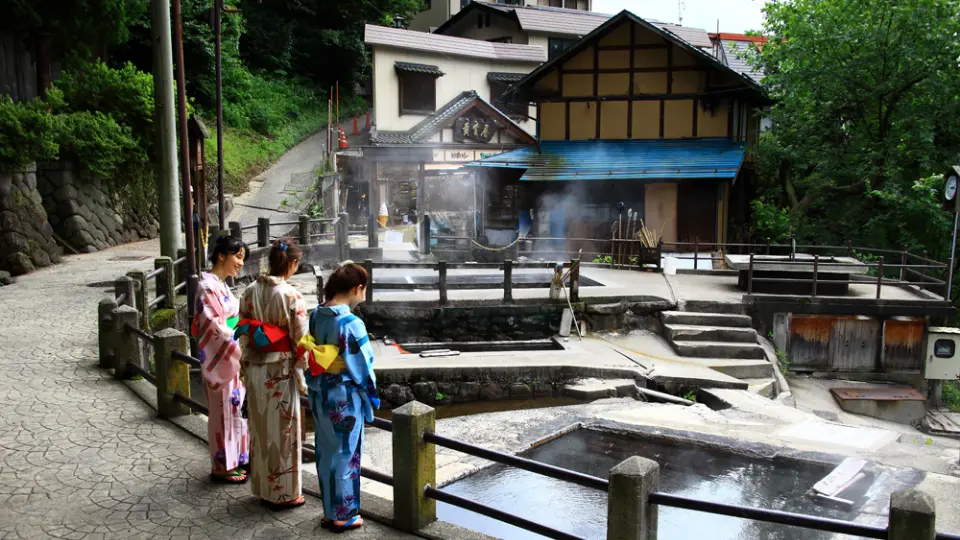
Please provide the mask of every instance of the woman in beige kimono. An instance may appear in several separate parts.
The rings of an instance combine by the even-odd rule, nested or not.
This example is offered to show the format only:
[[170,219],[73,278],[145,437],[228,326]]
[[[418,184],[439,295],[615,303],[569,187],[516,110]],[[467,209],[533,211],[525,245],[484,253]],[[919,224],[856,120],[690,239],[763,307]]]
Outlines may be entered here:
[[[241,322],[238,326],[243,353],[241,361],[247,389],[251,468],[251,491],[265,506],[277,510],[302,506],[305,501],[302,495],[300,458],[302,441],[300,396],[307,393],[302,371],[305,366],[296,353],[295,346],[308,331],[305,304],[301,294],[286,280],[296,273],[303,252],[290,239],[282,239],[274,243],[269,255],[269,275],[263,275],[245,290],[240,305]],[[276,352],[262,352],[266,349]]]

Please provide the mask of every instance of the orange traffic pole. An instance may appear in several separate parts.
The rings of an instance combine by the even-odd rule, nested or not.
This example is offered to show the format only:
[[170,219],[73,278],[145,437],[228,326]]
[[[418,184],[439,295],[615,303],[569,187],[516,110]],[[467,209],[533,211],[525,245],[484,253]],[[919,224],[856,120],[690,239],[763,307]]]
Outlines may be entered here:
[[359,134],[358,124],[358,120],[356,114],[353,118],[353,135],[355,136]]

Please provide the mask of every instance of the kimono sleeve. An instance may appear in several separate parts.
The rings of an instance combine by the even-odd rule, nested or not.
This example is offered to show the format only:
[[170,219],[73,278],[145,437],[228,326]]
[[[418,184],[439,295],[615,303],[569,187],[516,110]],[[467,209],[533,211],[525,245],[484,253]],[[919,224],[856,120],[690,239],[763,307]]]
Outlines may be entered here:
[[343,356],[350,377],[360,388],[375,388],[376,382],[373,366],[374,356],[365,325],[361,320],[355,319],[344,328],[344,341],[345,349]]
[[197,341],[200,352],[200,359],[203,365],[201,372],[206,382],[215,387],[232,380],[239,372],[240,348],[226,322],[226,317],[219,291],[204,285],[198,292],[198,308],[191,333]]

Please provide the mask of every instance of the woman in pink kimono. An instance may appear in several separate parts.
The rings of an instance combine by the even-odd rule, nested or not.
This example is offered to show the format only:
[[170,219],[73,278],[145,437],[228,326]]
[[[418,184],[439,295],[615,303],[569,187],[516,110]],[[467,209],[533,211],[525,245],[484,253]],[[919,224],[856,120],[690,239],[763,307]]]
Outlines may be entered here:
[[306,359],[296,354],[295,346],[308,331],[305,305],[302,295],[286,280],[296,273],[303,252],[289,239],[281,239],[274,244],[269,255],[269,275],[263,275],[243,292],[240,309],[241,321],[236,332],[243,347],[242,362],[248,393],[247,408],[251,439],[251,491],[266,506],[274,510],[288,509],[303,505],[300,458],[302,445],[300,397],[307,393],[303,375]]
[[236,277],[243,266],[246,248],[238,238],[222,236],[217,238],[211,254],[212,269],[202,274],[197,293],[196,310],[190,334],[198,343],[201,372],[205,385],[209,410],[208,433],[209,448],[212,464],[211,480],[220,483],[244,483],[248,474],[243,470],[249,464],[249,450],[247,421],[242,417],[241,408],[246,393],[240,374],[240,346],[233,336],[240,304],[224,281],[230,277]]

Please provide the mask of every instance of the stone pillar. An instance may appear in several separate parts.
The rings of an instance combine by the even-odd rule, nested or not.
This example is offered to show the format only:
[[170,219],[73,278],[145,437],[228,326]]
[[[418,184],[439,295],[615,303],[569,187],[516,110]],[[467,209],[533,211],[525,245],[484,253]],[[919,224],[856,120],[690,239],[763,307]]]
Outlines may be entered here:
[[139,270],[127,272],[127,276],[134,282],[134,289],[135,299],[134,306],[140,313],[140,327],[149,333],[149,311],[147,297],[146,272]]
[[649,503],[649,494],[659,489],[659,464],[651,460],[635,456],[622,462],[610,470],[608,494],[608,523],[607,540],[656,540],[658,523],[658,506]]
[[113,336],[112,340],[114,355],[113,359],[114,377],[119,380],[128,379],[133,375],[127,363],[140,364],[140,342],[138,336],[126,329],[126,324],[139,329],[139,312],[134,308],[127,305],[122,305],[112,311],[113,323]]
[[337,223],[336,236],[336,242],[338,246],[339,262],[345,261],[349,259],[349,216],[346,212],[339,214],[339,222]]
[[436,502],[425,496],[424,491],[427,486],[435,487],[436,483],[436,453],[435,446],[422,440],[424,433],[435,432],[435,409],[414,400],[393,411],[393,430],[392,434],[394,485],[394,525],[400,530],[412,533],[431,523],[436,521]]
[[124,296],[123,300],[118,302],[118,304],[132,307],[136,307],[135,283],[130,277],[124,276],[116,279],[114,287],[115,297],[118,299],[122,296]]
[[155,287],[157,296],[164,296],[165,298],[156,305],[157,309],[171,309],[175,308],[175,294],[174,289],[176,285],[176,280],[174,264],[172,259],[168,257],[160,257],[154,260],[155,270],[164,269],[155,279]]
[[888,534],[888,540],[934,540],[936,536],[935,517],[935,504],[931,496],[918,490],[912,489],[893,493],[890,502]]
[[367,286],[365,292],[365,302],[369,304],[373,302],[374,288],[373,282],[374,276],[374,268],[373,261],[367,258],[364,262],[364,267],[368,274],[368,281]]
[[238,239],[243,240],[242,227],[241,222],[231,221],[228,225],[231,236]]
[[108,368],[113,366],[113,345],[111,341],[113,336],[113,312],[117,307],[116,299],[107,297],[101,300],[98,305],[98,336],[99,358],[99,367],[104,368]]
[[307,215],[301,215],[299,218],[299,242],[301,246],[305,246],[311,243],[311,218]]
[[267,247],[270,243],[270,217],[262,217],[258,218],[257,229],[257,243],[258,247]]
[[158,413],[161,418],[168,418],[187,415],[191,412],[189,408],[174,400],[173,394],[178,393],[186,397],[190,397],[190,369],[187,364],[174,358],[172,353],[177,352],[186,354],[188,350],[188,339],[186,335],[179,331],[172,328],[168,328],[158,332],[155,336],[156,385],[158,404]]

